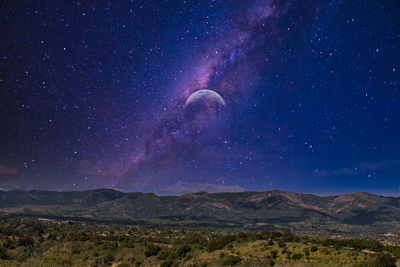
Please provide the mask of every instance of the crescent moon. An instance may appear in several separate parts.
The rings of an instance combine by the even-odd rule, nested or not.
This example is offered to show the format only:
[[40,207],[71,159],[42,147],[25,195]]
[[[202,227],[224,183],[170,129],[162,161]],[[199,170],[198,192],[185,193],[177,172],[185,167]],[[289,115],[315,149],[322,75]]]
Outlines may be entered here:
[[218,103],[226,107],[225,101],[224,100],[217,92],[207,89],[202,89],[200,90],[199,90],[190,95],[185,104],[184,107],[185,108],[190,104],[199,100],[200,99],[206,99],[217,102]]

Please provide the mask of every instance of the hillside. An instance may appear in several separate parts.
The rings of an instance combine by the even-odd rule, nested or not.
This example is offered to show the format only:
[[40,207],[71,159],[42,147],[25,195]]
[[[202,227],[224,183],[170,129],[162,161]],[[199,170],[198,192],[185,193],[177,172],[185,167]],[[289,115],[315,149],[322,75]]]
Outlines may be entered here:
[[196,226],[254,228],[274,228],[277,224],[296,230],[321,230],[332,233],[351,233],[362,232],[367,227],[371,232],[383,234],[389,231],[396,231],[400,221],[400,198],[379,196],[367,193],[356,193],[324,197],[313,195],[278,191],[227,193],[215,193],[211,194],[203,192],[178,196],[160,196],[150,193],[128,193],[107,189],[67,192],[37,191],[0,191],[0,213],[12,215],[25,215],[62,219],[89,220],[137,224],[148,224],[184,226]]
[[223,230],[217,231],[205,229],[199,230],[176,230],[165,228],[155,228],[149,229],[141,227],[125,225],[94,224],[83,222],[74,222],[62,223],[32,218],[12,218],[0,216],[0,266],[39,266],[43,267],[66,266],[94,266],[103,267],[116,266],[120,267],[137,266],[149,267],[154,266],[166,267],[179,266],[207,266],[211,267],[230,266],[282,266],[304,267],[321,266],[371,267],[383,266],[394,267],[400,256],[400,246],[386,245],[376,240],[356,239],[329,239],[313,238],[305,235],[299,236],[287,230],[273,231],[237,231]]

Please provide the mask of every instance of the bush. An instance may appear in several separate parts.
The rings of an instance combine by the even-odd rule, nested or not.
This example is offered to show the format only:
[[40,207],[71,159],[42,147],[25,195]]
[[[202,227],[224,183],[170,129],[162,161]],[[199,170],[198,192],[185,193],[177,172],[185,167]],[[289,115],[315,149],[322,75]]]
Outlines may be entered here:
[[71,258],[67,256],[64,256],[60,258],[57,258],[56,263],[56,265],[72,265],[72,260]]
[[304,254],[307,258],[308,256],[309,258],[310,252],[308,248],[305,248],[304,250]]
[[172,255],[172,251],[169,250],[165,248],[161,250],[160,251],[158,254],[157,259],[161,260],[165,260],[166,259],[171,255]]
[[289,242],[293,242],[295,239],[295,235],[289,230],[288,229],[284,229],[282,234],[283,236],[284,241]]
[[113,261],[114,261],[115,258],[114,257],[111,253],[107,253],[103,258],[103,261],[105,264],[110,263]]
[[314,246],[311,246],[310,249],[311,252],[314,252],[318,250],[318,247]]
[[399,257],[400,259],[400,248],[399,246],[393,247],[395,246],[386,246],[385,249],[385,251],[387,251],[391,253],[394,257],[398,259]]
[[71,254],[80,254],[80,249],[79,249],[76,247],[72,247],[71,250]]
[[145,253],[144,253],[146,257],[149,257],[157,255],[161,248],[158,246],[156,246],[152,244],[148,244],[146,248],[146,249]]
[[20,238],[18,242],[18,246],[33,247],[34,245],[34,240],[30,237],[24,237]]
[[160,267],[171,267],[173,264],[174,263],[170,260],[166,261],[165,261],[161,263]]
[[216,236],[210,239],[207,246],[207,250],[208,252],[212,252],[216,250],[224,248],[225,246],[235,240],[235,236],[231,235],[224,235],[222,236]]
[[236,256],[230,255],[223,257],[222,264],[225,265],[233,266],[235,265],[241,261],[241,258]]
[[199,247],[204,247],[207,243],[207,241],[205,237],[197,233],[189,233],[186,240],[185,241],[186,244],[195,244],[201,246]]
[[339,248],[346,247],[353,248],[357,250],[361,250],[366,249],[378,252],[383,251],[384,247],[379,241],[375,240],[355,239],[341,240],[327,239],[320,242],[325,246],[332,246],[336,249],[341,249]]
[[8,253],[7,249],[1,246],[0,247],[0,259],[4,260],[8,260],[9,259],[8,254]]
[[278,252],[276,250],[272,250],[271,253],[272,258],[277,258]]
[[278,245],[281,249],[282,248],[286,247],[286,242],[285,244],[284,240],[280,239],[278,241]]
[[187,253],[191,251],[191,247],[186,244],[182,244],[184,245],[179,246],[176,252],[177,257],[184,257]]
[[292,256],[292,260],[299,260],[303,258],[302,254],[295,254]]
[[390,254],[384,253],[378,253],[376,256],[375,260],[372,262],[373,266],[382,267],[396,267],[396,259],[391,256]]
[[245,232],[240,232],[238,235],[238,241],[246,241],[248,238],[248,234]]

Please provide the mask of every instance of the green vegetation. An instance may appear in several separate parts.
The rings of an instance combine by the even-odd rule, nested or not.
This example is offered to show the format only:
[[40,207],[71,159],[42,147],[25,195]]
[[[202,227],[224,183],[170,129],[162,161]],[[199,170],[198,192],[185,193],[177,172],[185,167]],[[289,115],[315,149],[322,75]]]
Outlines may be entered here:
[[[237,231],[244,230],[248,231],[277,230],[281,231],[286,228],[304,236],[323,238],[335,237],[341,239],[356,238],[366,238],[394,244],[400,244],[400,198],[385,197],[366,193],[357,193],[328,197],[277,191],[229,193],[216,193],[210,194],[203,192],[178,196],[158,196],[152,193],[125,193],[110,189],[93,190],[68,192],[58,192],[34,190],[30,191],[0,191],[0,214],[15,216],[43,218],[58,220],[67,220],[105,224],[123,224],[157,228],[163,227],[177,229],[218,229],[222,231],[228,228]],[[286,233],[284,238],[278,244],[282,249],[286,242],[292,242],[290,233]],[[240,240],[247,237],[244,233]],[[384,213],[381,208],[385,207]]]
[[299,236],[287,230],[273,231],[233,232],[224,231],[153,228],[143,228],[131,226],[83,223],[26,218],[15,218],[7,217],[0,217],[0,266],[159,266],[286,266],[394,266],[400,255],[400,246],[386,246],[378,241],[363,239],[319,239],[308,236]]

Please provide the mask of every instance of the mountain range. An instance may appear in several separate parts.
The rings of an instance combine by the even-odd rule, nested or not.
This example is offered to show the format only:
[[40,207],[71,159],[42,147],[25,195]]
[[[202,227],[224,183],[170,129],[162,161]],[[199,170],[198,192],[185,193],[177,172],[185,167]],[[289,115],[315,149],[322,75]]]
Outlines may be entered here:
[[151,225],[164,225],[195,226],[268,228],[280,225],[307,230],[325,228],[330,231],[349,231],[342,228],[360,230],[359,226],[374,227],[383,231],[399,229],[400,223],[400,197],[388,197],[365,193],[353,193],[334,196],[323,196],[277,191],[226,193],[209,193],[203,192],[174,196],[161,196],[151,193],[126,193],[110,189],[65,192],[43,191],[36,190],[30,191],[0,191],[0,212],[5,215],[20,216],[32,216],[57,219],[64,219]]

